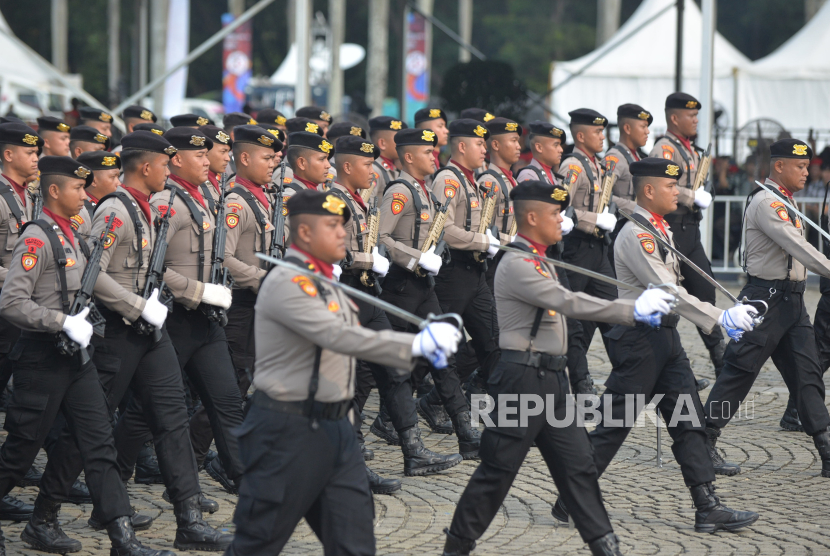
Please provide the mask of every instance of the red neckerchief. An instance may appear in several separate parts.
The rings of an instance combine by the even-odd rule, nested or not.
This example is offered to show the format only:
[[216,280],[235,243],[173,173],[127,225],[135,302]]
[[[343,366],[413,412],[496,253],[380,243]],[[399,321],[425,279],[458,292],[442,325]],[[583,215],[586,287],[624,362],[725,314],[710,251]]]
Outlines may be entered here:
[[149,204],[149,195],[142,192],[132,187],[124,186],[125,188],[134,198],[144,214],[146,218],[148,223],[152,224],[153,220],[151,216],[151,212]]
[[540,164],[547,175],[549,179],[551,184],[555,184],[553,177],[552,167],[548,166],[541,162],[537,159],[533,159],[535,160]]
[[97,205],[99,203],[99,199],[95,198],[94,196],[87,192],[86,194],[90,201],[93,205]]
[[788,189],[771,178],[768,178],[775,183],[779,191],[783,194],[791,201],[793,201],[793,195]]
[[461,165],[457,162],[451,159],[450,162],[459,168],[464,174],[471,184],[475,183],[474,175],[473,175],[472,171]]
[[27,188],[23,187],[3,173],[2,176],[6,178],[12,186],[13,188],[18,194],[25,207],[26,203],[26,194]]
[[237,176],[235,179],[236,184],[242,185],[251,192],[254,196],[266,209],[270,208],[270,204],[263,190],[263,187],[255,184],[249,180]]
[[590,155],[585,151],[579,147],[575,147],[575,149],[577,149],[581,151],[587,157],[594,167],[596,175],[599,177],[597,178],[601,177],[599,167],[596,161],[596,159],[594,155]]
[[44,206],[42,210],[47,215],[51,217],[60,228],[66,238],[68,238],[74,248],[75,246],[73,229],[69,219],[57,215]]
[[640,161],[641,159],[638,154],[636,150],[637,149],[631,149],[626,146],[625,144],[624,148],[628,149],[630,153],[635,160],[636,161]]
[[188,181],[181,178],[181,177],[171,174],[169,177],[176,183],[186,190],[190,195],[200,203],[203,208],[206,208],[205,201],[203,196],[198,186],[194,185]]
[[352,193],[350,189],[341,183],[335,182],[339,184],[340,186],[344,188],[351,198],[365,211],[367,210],[365,203],[360,195]]
[[424,192],[425,195],[427,199],[431,199],[428,191],[425,185],[425,180],[417,180],[419,179],[413,177],[415,180],[420,186]]
[[295,175],[294,178],[307,186],[307,188],[313,191],[317,191],[318,189],[319,184],[306,180]]
[[379,158],[388,165],[391,169],[395,169],[395,165],[393,161],[381,155]]
[[503,173],[508,179],[514,188],[517,184],[513,177],[511,172],[509,170],[497,165],[497,166]]
[[433,149],[433,153],[436,169],[437,170],[441,168],[441,166],[439,156],[437,151]]
[[520,233],[516,234],[530,243],[535,250],[535,254],[540,254],[544,256],[548,246],[543,245],[532,240],[526,236]]
[[649,220],[652,225],[656,228],[660,230],[667,238],[668,236],[666,229],[668,227],[668,223],[664,220],[663,216],[652,212],[648,211],[651,216]]
[[694,152],[691,146],[690,140],[680,135],[673,132],[669,132],[673,134],[689,152]]
[[327,279],[333,279],[333,265],[328,263],[323,262],[301,249],[295,244],[292,243],[291,247],[305,256],[307,260],[304,262],[310,263],[314,266],[313,270],[321,272]]
[[208,175],[208,179],[212,185],[213,185],[217,192],[219,192],[218,174],[214,172],[209,170]]

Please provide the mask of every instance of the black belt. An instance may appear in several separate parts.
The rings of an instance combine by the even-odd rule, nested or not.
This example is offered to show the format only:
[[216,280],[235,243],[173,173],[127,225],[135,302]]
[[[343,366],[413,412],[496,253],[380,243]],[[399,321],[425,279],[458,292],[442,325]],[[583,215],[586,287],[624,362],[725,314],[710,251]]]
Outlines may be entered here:
[[46,342],[55,342],[56,338],[56,333],[52,332],[38,332],[23,330],[20,336],[21,339],[32,340]]
[[477,251],[462,250],[454,249],[449,249],[450,256],[452,261],[454,261],[469,264],[483,265],[484,261],[480,262],[475,259],[475,255],[481,252]]
[[[426,275],[422,277],[415,274],[414,270],[410,270],[395,263],[391,263],[389,271],[385,278],[399,278],[399,277],[411,279],[427,281],[429,279]],[[414,268],[419,268],[416,261]]]
[[599,245],[605,245],[605,241],[603,238],[599,238],[591,234],[586,233],[580,230],[575,229],[566,235],[564,239],[577,240],[586,241],[590,243],[595,243]]
[[[676,328],[678,324],[680,319],[679,315],[675,313],[670,313],[672,314],[663,315],[660,323],[660,327],[665,328]],[[636,327],[637,326],[648,326],[644,323],[637,323]]]
[[274,400],[262,391],[258,390],[252,395],[252,403],[256,406],[271,410],[294,415],[303,416],[319,420],[338,420],[344,418],[348,412],[351,406],[351,400],[346,400],[339,402],[327,403],[314,401],[310,415],[306,410],[306,401],[296,401],[290,402]]
[[257,294],[248,288],[241,288],[237,289],[232,289],[232,300],[234,304],[240,304],[242,303],[251,304],[251,305],[255,303],[257,299]]
[[501,350],[500,361],[504,362],[524,365],[537,368],[543,368],[555,371],[564,371],[567,363],[567,356],[555,355],[539,352],[512,350]]
[[765,280],[752,276],[748,276],[747,284],[766,288],[770,288],[781,291],[786,291],[794,293],[803,293],[806,289],[806,281],[774,280]]

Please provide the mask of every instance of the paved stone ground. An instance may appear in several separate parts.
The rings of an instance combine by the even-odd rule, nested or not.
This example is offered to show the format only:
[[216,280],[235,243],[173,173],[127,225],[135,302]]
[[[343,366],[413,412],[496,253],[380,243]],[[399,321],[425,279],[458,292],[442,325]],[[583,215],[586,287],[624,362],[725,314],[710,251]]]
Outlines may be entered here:
[[[761,518],[752,528],[736,533],[698,534],[693,531],[694,510],[677,465],[672,456],[668,434],[663,434],[663,468],[656,466],[655,426],[646,420],[646,427],[635,428],[600,482],[613,525],[623,544],[623,553],[642,555],[706,554],[776,555],[830,554],[830,480],[819,477],[821,466],[809,436],[780,430],[777,424],[786,404],[786,390],[779,374],[769,362],[760,373],[747,408],[750,418],[733,421],[718,442],[729,460],[740,464],[744,471],[736,477],[722,477],[717,481],[718,493],[730,507],[761,512]],[[366,431],[368,444],[376,453],[370,466],[381,474],[402,479],[403,490],[391,496],[376,496],[376,533],[378,554],[440,554],[444,539],[443,528],[449,526],[455,505],[477,463],[468,461],[440,475],[424,478],[403,477],[401,449],[386,444]],[[549,513],[557,492],[539,452],[532,449],[503,507],[479,543],[476,555],[589,554],[576,530],[554,520]],[[163,486],[128,486],[135,508],[158,519],[151,529],[138,534],[154,547],[170,549],[176,530],[171,506],[161,499]],[[83,555],[107,556],[109,544],[105,532],[93,532],[86,524],[92,506],[64,506],[60,516],[67,534],[84,541]],[[714,379],[707,352],[691,324],[682,320],[681,333],[696,376]],[[201,483],[206,494],[220,502],[220,512],[206,518],[211,524],[232,531],[233,497],[223,493],[204,472]],[[305,523],[299,525],[284,554],[322,554],[322,547]],[[591,371],[596,379],[605,380],[611,368],[598,336],[590,352]],[[3,523],[9,555],[36,554],[19,540],[22,524]],[[429,433],[423,424],[425,443],[436,452],[449,453],[456,449],[455,437]],[[373,392],[366,407],[367,428],[377,412],[377,397]],[[31,503],[37,489],[29,488],[12,492]],[[806,294],[811,315],[819,297],[816,288]],[[727,307],[729,303],[722,297],[718,306]]]

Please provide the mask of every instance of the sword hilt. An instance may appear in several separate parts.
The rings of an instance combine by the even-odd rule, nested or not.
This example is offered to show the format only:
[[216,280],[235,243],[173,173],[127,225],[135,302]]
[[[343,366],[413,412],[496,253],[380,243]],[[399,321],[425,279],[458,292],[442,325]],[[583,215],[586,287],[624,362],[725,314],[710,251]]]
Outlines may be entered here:
[[[762,300],[749,300],[745,295],[738,304],[742,304],[749,305],[756,303],[763,305],[764,309],[763,313],[758,313],[752,320],[755,326],[759,325],[763,322],[764,318],[767,313],[769,308],[767,303]],[[752,307],[755,308],[755,306]]]

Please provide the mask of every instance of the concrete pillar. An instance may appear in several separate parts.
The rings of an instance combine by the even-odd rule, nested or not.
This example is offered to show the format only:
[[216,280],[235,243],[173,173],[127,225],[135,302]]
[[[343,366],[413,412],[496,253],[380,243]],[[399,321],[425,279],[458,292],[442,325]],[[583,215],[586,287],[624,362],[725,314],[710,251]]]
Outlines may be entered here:
[[370,0],[369,7],[369,36],[367,68],[366,103],[372,109],[371,116],[374,117],[382,114],[383,102],[387,92],[388,70],[388,50],[389,0]]
[[115,105],[119,103],[120,61],[120,0],[109,0],[108,5],[108,40],[109,44],[108,59],[108,79],[109,99],[110,105]]
[[621,0],[597,0],[597,17],[596,44],[597,48],[607,42],[619,28],[621,11]]
[[[169,7],[169,0],[151,0],[150,27],[150,37],[149,42],[151,50],[150,62],[152,79],[163,76],[166,71],[166,43]],[[165,84],[161,84],[152,92],[153,104],[153,110],[158,114],[163,114]]]
[[[425,27],[425,56],[430,73],[431,73],[433,67],[432,60],[432,24],[427,20]],[[424,13],[431,16],[433,15],[434,0],[417,0],[417,7]],[[434,81],[430,78],[429,82],[431,85]]]
[[52,54],[52,63],[61,73],[68,73],[69,69],[68,64],[68,0],[52,0],[51,5]]
[[[472,44],[473,14],[473,0],[458,0],[459,16],[459,34],[463,41],[468,44]],[[471,53],[463,47],[459,47],[459,62],[469,62],[471,59]]]
[[331,76],[328,95],[328,110],[333,115],[340,115],[342,112],[344,88],[344,73],[340,66],[340,47],[343,43],[345,38],[346,0],[329,0],[329,23],[331,30]]
[[235,18],[240,16],[244,13],[245,9],[245,0],[228,0],[228,13],[232,14]]
[[295,22],[297,53],[297,82],[295,86],[295,96],[294,101],[295,109],[309,105],[311,101],[311,94],[309,80],[309,64],[311,41],[311,16],[312,4],[311,0],[295,0]]

